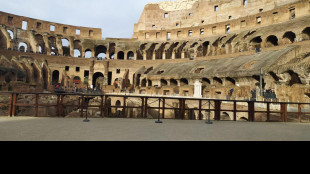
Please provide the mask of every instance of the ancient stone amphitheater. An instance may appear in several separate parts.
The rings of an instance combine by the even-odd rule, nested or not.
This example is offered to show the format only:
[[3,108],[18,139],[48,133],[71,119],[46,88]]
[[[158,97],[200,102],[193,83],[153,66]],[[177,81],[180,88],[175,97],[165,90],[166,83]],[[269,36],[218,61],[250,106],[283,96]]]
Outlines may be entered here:
[[152,3],[146,5],[139,20],[134,26],[134,32],[132,38],[108,38],[102,39],[102,31],[98,28],[89,28],[51,22],[0,12],[0,91],[40,92],[45,91],[54,91],[57,84],[69,89],[74,87],[83,88],[88,86],[99,87],[107,93],[119,92],[125,90],[129,93],[189,96],[194,95],[194,85],[197,80],[202,84],[202,97],[224,99],[228,96],[232,99],[247,99],[253,97],[251,91],[259,89],[260,75],[262,69],[263,85],[264,90],[273,90],[280,101],[309,102],[310,88],[310,0],[180,0],[171,2]]

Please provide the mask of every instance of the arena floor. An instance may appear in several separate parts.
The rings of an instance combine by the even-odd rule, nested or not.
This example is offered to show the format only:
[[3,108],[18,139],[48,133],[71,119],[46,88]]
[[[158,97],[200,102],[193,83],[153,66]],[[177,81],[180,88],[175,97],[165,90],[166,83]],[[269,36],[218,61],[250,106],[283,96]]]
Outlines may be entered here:
[[211,125],[205,123],[205,121],[171,120],[163,120],[163,124],[155,124],[156,120],[148,119],[125,119],[103,118],[91,118],[89,122],[83,122],[84,118],[44,118],[22,117],[0,117],[0,141],[310,141],[310,124],[292,123],[287,123],[237,122],[227,121],[215,122]]

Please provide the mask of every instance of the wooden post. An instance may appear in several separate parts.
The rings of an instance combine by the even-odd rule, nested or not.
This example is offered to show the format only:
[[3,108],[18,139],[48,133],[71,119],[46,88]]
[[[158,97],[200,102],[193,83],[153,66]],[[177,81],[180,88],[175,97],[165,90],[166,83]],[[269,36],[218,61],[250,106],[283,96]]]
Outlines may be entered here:
[[254,122],[255,120],[255,103],[253,101],[249,101],[248,104],[248,117],[250,122]]
[[200,98],[199,103],[199,120],[200,120],[204,119],[202,117],[202,100]]
[[145,117],[146,118],[147,118],[148,110],[148,104],[147,104],[148,102],[148,98],[145,98],[144,101],[145,102],[144,106],[145,108],[144,109],[145,115],[144,113]]
[[100,110],[100,117],[103,118],[103,101],[104,99],[102,95],[101,97]]
[[216,101],[218,100],[214,101],[214,106],[215,104],[214,108],[215,106],[214,120],[219,121],[221,120],[221,101]]
[[162,119],[165,119],[165,98],[163,98],[163,108]]
[[16,105],[18,94],[14,93],[13,97],[12,110],[12,116],[13,118],[16,114]]
[[287,104],[281,103],[281,121],[283,122],[287,122]]
[[60,116],[59,105],[60,99],[60,95],[57,95],[57,99],[56,112],[58,118]]
[[84,95],[82,95],[81,99],[81,103],[80,107],[81,105],[80,109],[81,113],[80,112],[80,117],[83,118],[84,102]]
[[60,112],[60,116],[63,117],[64,117],[63,112],[63,105],[64,95],[60,95],[60,105],[59,103],[60,110],[59,108]]
[[127,97],[124,97],[123,102],[123,118],[127,118],[126,112],[127,114],[126,109],[126,101]]
[[234,121],[237,121],[237,103],[238,102],[234,101],[234,107],[233,111]]
[[13,98],[14,94],[12,93],[11,92],[8,106],[8,116],[11,117],[12,117],[12,113],[13,103]]
[[38,117],[38,104],[39,94],[36,94],[35,97],[35,105],[34,116],[37,117]]
[[267,122],[270,122],[270,103],[268,101],[267,106]]
[[299,122],[302,122],[302,117],[301,119],[302,115],[302,111],[301,104],[298,104],[298,114]]
[[142,104],[141,109],[141,115],[142,113],[141,117],[144,118],[145,118],[146,113],[145,108],[145,102],[144,104],[145,100],[144,99],[146,98],[142,97],[141,98],[141,106]]

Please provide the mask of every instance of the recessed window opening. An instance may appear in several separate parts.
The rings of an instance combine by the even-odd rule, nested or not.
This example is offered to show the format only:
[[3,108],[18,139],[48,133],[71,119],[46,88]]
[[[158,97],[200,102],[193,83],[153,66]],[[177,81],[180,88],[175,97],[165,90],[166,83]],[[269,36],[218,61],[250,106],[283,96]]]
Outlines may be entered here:
[[121,72],[120,68],[119,70],[118,68],[116,71],[116,74],[120,74]]
[[176,23],[176,26],[179,26],[179,23]]
[[226,25],[226,34],[230,33],[230,25]]
[[149,33],[147,33],[149,32],[145,33],[145,39],[148,39],[149,37]]
[[200,34],[203,35],[204,33],[204,28],[200,29]]
[[74,49],[74,57],[81,57],[81,53],[78,49]]
[[85,58],[91,58],[92,56],[92,51],[89,49],[88,48],[85,52]]
[[55,31],[55,26],[54,25],[50,25],[50,31]]
[[76,72],[80,72],[80,67],[76,67]]
[[152,28],[156,28],[156,25],[152,25]]
[[219,8],[218,5],[214,6],[214,10],[216,13],[219,9]]
[[69,71],[70,67],[69,69],[69,66],[65,66],[65,71]]
[[76,29],[76,35],[80,35],[80,30],[78,29]]
[[246,6],[248,5],[248,0],[243,0],[243,5]]
[[171,33],[169,31],[167,34],[167,40],[170,40],[171,38]]
[[189,16],[193,16],[193,13],[189,13]]
[[93,30],[89,30],[89,36],[92,37],[93,35]]
[[27,21],[22,21],[22,28],[23,30],[27,30],[27,29],[28,25],[27,27],[28,23]]
[[261,24],[261,17],[257,17],[256,20],[257,24]]
[[63,27],[63,33],[67,33],[68,28],[67,27]]
[[8,16],[8,23],[11,24],[12,24],[13,18],[14,17]]
[[232,16],[229,16],[228,19],[231,20],[232,18]]
[[203,24],[206,22],[203,20],[200,22]]
[[259,9],[259,12],[263,12],[263,9]]
[[188,32],[188,36],[192,36],[193,34],[192,30],[189,30]]
[[164,18],[168,18],[169,16],[168,12],[167,14],[166,12],[164,15]]

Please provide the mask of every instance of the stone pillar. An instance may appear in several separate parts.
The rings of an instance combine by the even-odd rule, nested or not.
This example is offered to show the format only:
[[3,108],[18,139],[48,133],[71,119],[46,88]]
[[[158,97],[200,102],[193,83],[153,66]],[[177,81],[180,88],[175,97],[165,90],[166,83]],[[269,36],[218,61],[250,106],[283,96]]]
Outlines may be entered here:
[[143,51],[143,60],[147,60],[147,56],[146,58],[147,54],[146,56],[146,51]]
[[185,53],[186,52],[182,51],[181,56],[182,59],[186,58],[185,57]]
[[152,60],[156,60],[156,52],[154,51],[152,56]]
[[203,83],[199,82],[199,80],[197,80],[194,85],[194,97],[197,98],[202,98],[202,84]]
[[175,59],[175,51],[172,51],[172,59]]
[[163,60],[167,59],[166,58],[166,50],[164,50],[162,57]]

